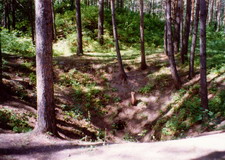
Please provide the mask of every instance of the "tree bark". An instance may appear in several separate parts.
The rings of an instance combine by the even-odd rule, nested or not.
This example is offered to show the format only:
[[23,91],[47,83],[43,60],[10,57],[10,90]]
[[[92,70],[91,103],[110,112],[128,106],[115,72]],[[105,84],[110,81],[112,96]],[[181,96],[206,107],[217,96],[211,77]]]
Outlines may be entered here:
[[164,29],[164,55],[165,53],[168,57],[168,54],[167,47],[168,49],[167,44],[167,29],[166,24],[165,22]]
[[119,72],[121,80],[125,81],[127,80],[127,76],[124,70],[123,64],[122,62],[122,58],[120,52],[119,44],[118,40],[118,36],[116,24],[115,15],[115,0],[110,0],[111,2],[111,9],[112,19],[113,33],[114,37],[115,45],[117,56],[118,61],[119,65],[120,73]]
[[[221,8],[222,4],[221,6],[222,0],[218,0],[217,13],[217,27],[216,31],[218,32],[220,30],[221,20]],[[225,11],[224,10],[224,12],[225,12]]]
[[98,20],[98,40],[101,45],[103,45],[104,41],[103,37],[104,33],[104,0],[99,0],[99,5]]
[[[75,7],[74,2],[74,0],[70,0],[70,10],[72,10],[73,11]],[[87,1],[85,1],[86,6],[87,5]]]
[[123,8],[124,8],[124,1],[122,0],[120,0],[120,7]]
[[192,34],[194,24],[194,20],[195,12],[194,13],[195,7],[195,0],[191,0],[193,1],[190,3],[192,3],[191,16],[191,22],[190,26],[191,30],[190,28]]
[[4,8],[4,28],[8,28],[9,32],[10,30],[10,19],[9,15],[10,11],[10,6],[9,8],[10,5],[8,1],[5,1]]
[[183,36],[183,13],[184,1],[182,0],[178,0],[182,3],[180,3],[181,7],[180,12],[180,48],[182,48]]
[[204,0],[200,0],[200,89],[201,107],[204,109],[208,109],[208,96],[207,83],[207,79],[206,56],[206,20],[207,14],[206,1]]
[[214,0],[211,0],[210,10],[209,13],[208,22],[209,24],[212,23],[213,15],[214,4]]
[[3,92],[2,89],[3,85],[2,80],[3,77],[2,76],[3,71],[2,70],[2,55],[1,42],[0,45],[0,96],[1,96]]
[[15,31],[16,27],[16,1],[14,0],[12,0],[12,8],[11,6],[12,10],[12,27]]
[[195,52],[196,44],[198,29],[199,18],[200,4],[200,0],[197,0],[196,7],[196,12],[194,20],[193,33],[192,38],[192,42],[190,55],[189,72],[189,78],[192,79],[195,74],[194,68],[194,64]]
[[82,40],[82,32],[81,17],[80,4],[80,0],[76,0],[75,4],[76,12],[76,22],[77,28],[76,26],[77,30],[77,55],[83,55],[83,51]]
[[181,4],[181,0],[176,0],[175,5],[176,3],[175,8],[175,17],[174,32],[174,52],[175,54],[179,52],[179,48],[180,36],[180,14]]
[[39,133],[43,133],[50,132],[56,135],[55,107],[54,104],[53,78],[52,53],[52,27],[53,23],[52,10],[52,4],[50,0],[36,0],[35,3],[36,26],[36,63],[37,85],[37,123],[34,132]]
[[54,6],[54,2],[55,1],[51,0],[52,2],[52,12],[53,22],[53,26],[52,24],[53,28],[52,27],[53,33],[52,31],[53,35],[52,37],[54,42],[57,38],[56,35],[57,32],[56,31],[55,18]]
[[35,45],[35,22],[34,18],[35,20],[34,16],[33,5],[33,0],[30,0],[29,3],[29,11],[28,15],[30,23],[31,30],[32,40],[33,45]]
[[171,0],[166,0],[166,20],[167,36],[167,47],[168,55],[170,66],[172,77],[174,81],[175,85],[176,88],[179,89],[181,85],[181,81],[178,74],[175,61],[173,50],[172,34],[171,19]]
[[143,70],[147,68],[145,54],[145,47],[144,42],[145,44],[144,35],[144,11],[143,13],[144,7],[143,0],[140,0],[140,36],[141,52],[141,69]]
[[188,44],[190,29],[191,12],[192,5],[191,0],[187,0],[186,15],[185,23],[184,32],[182,44],[181,53],[181,61],[184,65],[184,63],[187,59],[188,48]]

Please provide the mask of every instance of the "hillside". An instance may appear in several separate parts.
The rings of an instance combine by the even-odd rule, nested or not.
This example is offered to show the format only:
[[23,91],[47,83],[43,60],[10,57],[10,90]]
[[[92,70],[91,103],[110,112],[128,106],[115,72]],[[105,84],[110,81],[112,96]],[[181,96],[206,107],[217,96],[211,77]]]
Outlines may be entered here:
[[[69,1],[56,1],[55,6],[55,18],[56,36],[53,42],[45,44],[53,48],[51,55],[53,62],[53,68],[51,72],[53,76],[54,100],[52,106],[56,121],[55,129],[57,134],[53,135],[61,139],[75,141],[103,143],[146,142],[153,142],[194,137],[212,131],[224,131],[225,127],[225,37],[222,29],[223,25],[217,31],[215,24],[207,24],[206,35],[206,43],[207,62],[206,73],[207,87],[203,88],[200,84],[201,79],[200,74],[202,70],[200,58],[201,46],[197,42],[194,63],[195,74],[191,79],[189,75],[189,64],[191,45],[188,46],[187,59],[184,64],[180,53],[173,53],[174,60],[181,83],[181,87],[177,88],[171,72],[170,56],[165,53],[162,42],[169,39],[164,38],[164,26],[168,19],[163,18],[164,14],[162,4],[158,4],[158,13],[145,12],[145,55],[147,66],[145,70],[140,69],[141,58],[140,47],[139,12],[125,7],[116,9],[116,17],[118,32],[119,45],[124,69],[127,75],[127,81],[121,80],[120,67],[114,45],[111,17],[111,12],[109,7],[105,9],[104,26],[104,42],[102,46],[98,41],[98,6],[81,4],[83,35],[83,55],[76,55],[78,46],[77,37],[76,13]],[[0,99],[0,133],[5,141],[9,133],[30,133],[35,127],[37,120],[37,92],[36,57],[35,47],[41,44],[32,40],[31,24],[24,7],[17,10],[18,15],[16,29],[10,30],[2,26],[1,31],[2,79],[2,84]],[[200,91],[206,89],[208,96],[208,109],[202,109],[201,104],[201,96]],[[53,136],[52,132],[48,131],[47,134]],[[20,4],[26,6],[25,0]],[[191,43],[191,36],[187,40]],[[48,88],[44,84],[42,88]]]

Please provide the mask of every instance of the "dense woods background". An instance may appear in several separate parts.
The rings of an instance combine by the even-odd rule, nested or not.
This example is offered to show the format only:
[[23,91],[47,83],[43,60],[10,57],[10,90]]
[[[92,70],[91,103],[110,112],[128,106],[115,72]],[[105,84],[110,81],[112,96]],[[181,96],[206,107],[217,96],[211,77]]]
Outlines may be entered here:
[[0,133],[23,132],[46,133],[69,139],[80,139],[86,141],[100,140],[113,142],[128,141],[150,141],[171,139],[197,135],[207,131],[224,129],[225,111],[225,12],[225,0],[167,0],[163,1],[153,0],[48,0],[4,0],[0,5],[1,32],[0,77]]

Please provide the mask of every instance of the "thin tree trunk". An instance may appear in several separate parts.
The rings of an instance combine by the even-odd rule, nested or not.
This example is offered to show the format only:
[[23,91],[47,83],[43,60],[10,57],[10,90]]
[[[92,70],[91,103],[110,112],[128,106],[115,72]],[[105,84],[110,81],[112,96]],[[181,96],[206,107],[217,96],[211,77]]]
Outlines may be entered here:
[[54,42],[56,39],[56,31],[55,18],[54,5],[54,4],[53,0],[51,0],[52,2],[52,10],[53,24],[53,29],[52,27],[53,33],[52,31],[53,34],[53,38],[52,36]]
[[54,100],[53,77],[52,54],[52,27],[53,23],[52,10],[52,4],[50,0],[36,0],[35,3],[36,26],[36,63],[37,85],[37,110],[38,108],[37,115],[38,113],[37,119],[37,123],[34,132],[39,133],[43,133],[50,132],[56,134],[55,108],[54,104]]
[[10,29],[11,22],[10,19],[10,3],[8,1],[7,6],[7,27],[10,32],[11,27]]
[[[218,0],[217,14],[217,31],[216,29],[217,33],[220,29],[221,21],[221,8],[222,4],[221,6],[222,0]],[[225,11],[224,10],[224,12],[225,12]]]
[[[70,10],[72,10],[73,11],[75,7],[74,2],[74,0],[70,0]],[[85,1],[86,6],[87,4],[87,2]]]
[[77,30],[77,55],[83,55],[83,51],[82,40],[82,32],[81,17],[80,4],[80,0],[76,0],[75,6],[76,10],[76,22],[77,28],[76,26]]
[[6,0],[4,7],[4,28],[8,28],[9,31],[10,29],[10,24],[9,11],[10,10],[9,6],[9,2],[7,1]]
[[122,58],[120,52],[119,44],[118,40],[118,36],[116,24],[115,15],[115,3],[114,1],[116,0],[110,0],[111,2],[111,10],[112,18],[113,32],[115,44],[117,55],[119,65],[120,73],[120,78],[124,81],[125,81],[127,80],[127,76],[124,70],[123,64],[122,62]]
[[98,15],[99,13],[98,18],[98,40],[101,45],[103,45],[104,41],[103,37],[104,33],[104,0],[99,0],[99,11]]
[[174,32],[174,52],[175,54],[179,52],[179,48],[180,34],[180,14],[181,0],[176,0],[175,5],[175,17]]
[[194,13],[195,7],[195,0],[191,0],[193,1],[190,3],[192,3],[191,14],[191,22],[190,26],[191,30],[190,28],[192,34],[194,24],[194,20],[195,12]]
[[16,25],[16,4],[15,0],[12,0],[12,27],[15,31]]
[[154,16],[155,11],[154,13],[154,6],[155,8],[154,4],[154,0],[152,0],[152,13]]
[[204,0],[200,0],[200,89],[201,107],[204,109],[208,109],[208,96],[207,83],[207,79],[206,56],[206,20],[207,14],[206,1]]
[[[225,4],[224,7],[224,12],[223,25],[225,26]],[[224,34],[225,32],[225,27],[224,28]]]
[[167,44],[167,29],[166,24],[165,22],[164,29],[164,55],[165,53],[168,57],[168,54],[167,47],[168,49]]
[[109,5],[109,0],[107,0],[105,1],[106,5],[105,4],[106,8],[110,8]]
[[119,5],[119,3],[120,5],[119,0],[116,0],[116,8],[117,8],[121,7]]
[[145,47],[144,42],[145,44],[144,35],[144,11],[143,13],[144,7],[143,0],[140,0],[140,35],[141,51],[141,69],[143,70],[147,68],[145,54]]
[[[168,51],[167,38],[167,24],[165,21],[164,28],[164,55],[165,53],[168,57]],[[165,19],[167,15],[167,11],[166,13],[167,9],[166,7],[167,7],[166,3],[167,4],[166,0],[164,4],[165,15]]]
[[1,42],[0,45],[0,97],[3,92],[2,89],[3,84],[2,81],[3,76],[2,78],[2,75],[3,71],[2,70],[2,66],[3,68],[2,63],[2,55]]
[[166,0],[166,18],[167,34],[167,47],[168,55],[170,66],[172,77],[174,81],[175,85],[176,88],[179,89],[181,85],[181,81],[178,74],[176,67],[176,66],[173,50],[172,34],[171,19],[171,0]]
[[192,79],[195,74],[194,68],[194,64],[195,52],[196,44],[198,29],[199,18],[200,4],[200,0],[197,0],[196,7],[196,12],[195,16],[193,29],[192,42],[190,55],[189,72],[189,78]]
[[120,0],[120,7],[123,8],[124,8],[124,1],[122,0]]
[[212,23],[213,15],[214,4],[214,0],[211,0],[210,10],[209,13],[208,22],[209,24]]
[[180,48],[182,48],[183,36],[183,12],[184,10],[183,9],[184,5],[184,1],[183,0],[179,0],[181,3],[180,16]]
[[185,25],[183,39],[181,51],[181,61],[184,65],[184,63],[187,59],[188,48],[188,44],[190,29],[191,12],[192,4],[190,0],[187,0],[186,14]]
[[31,29],[32,39],[32,43],[35,44],[35,22],[34,18],[33,5],[33,0],[30,0],[29,3],[29,11],[28,15],[30,23]]

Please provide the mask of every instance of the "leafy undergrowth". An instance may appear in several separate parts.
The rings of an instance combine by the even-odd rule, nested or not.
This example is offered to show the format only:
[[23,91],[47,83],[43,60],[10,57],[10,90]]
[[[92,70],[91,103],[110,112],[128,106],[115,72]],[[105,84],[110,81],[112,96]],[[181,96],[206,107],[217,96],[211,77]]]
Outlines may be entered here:
[[[129,80],[127,84],[122,84],[118,81],[116,61],[112,61],[111,54],[108,58],[104,57],[104,53],[96,53],[89,56],[89,54],[82,57],[71,56],[69,57],[56,57],[54,61],[55,83],[55,99],[57,115],[58,131],[62,137],[69,139],[80,139],[86,141],[104,140],[109,141],[145,141],[164,140],[197,135],[203,132],[221,129],[225,126],[218,126],[225,118],[225,112],[224,99],[225,95],[224,88],[224,66],[216,70],[212,70],[209,75],[209,90],[210,100],[209,111],[202,111],[200,108],[200,100],[198,96],[199,85],[198,84],[198,74],[190,85],[186,75],[182,76],[183,81],[186,81],[183,88],[177,91],[173,89],[172,82],[166,56],[159,53],[148,55],[148,59],[149,68],[145,71],[139,71],[136,58],[125,60],[126,71],[128,74]],[[1,107],[1,123],[1,128],[5,128],[14,132],[24,132],[29,131],[34,125],[28,121],[30,118],[35,119],[36,117],[24,108],[28,114],[18,109],[9,112],[8,106],[17,108],[20,103],[25,103],[32,108],[36,106],[35,102],[36,94],[35,88],[34,59],[29,59],[7,55],[4,55],[4,83],[6,86],[6,90],[13,98],[13,100],[20,101],[17,105],[3,105],[12,100],[10,97]],[[138,102],[136,106],[130,105],[130,92],[135,91]],[[205,112],[209,115],[209,120],[203,120],[203,116]],[[184,74],[187,68],[180,68],[180,72]],[[161,64],[155,67],[155,63]],[[13,61],[14,65],[10,65]],[[18,72],[14,76],[15,71]]]
[[33,115],[28,115],[24,113],[23,114],[19,114],[15,113],[11,110],[7,109],[0,109],[0,125],[2,129],[11,130],[16,133],[26,132],[31,131],[33,127],[32,128],[29,124],[29,120],[28,118]]

